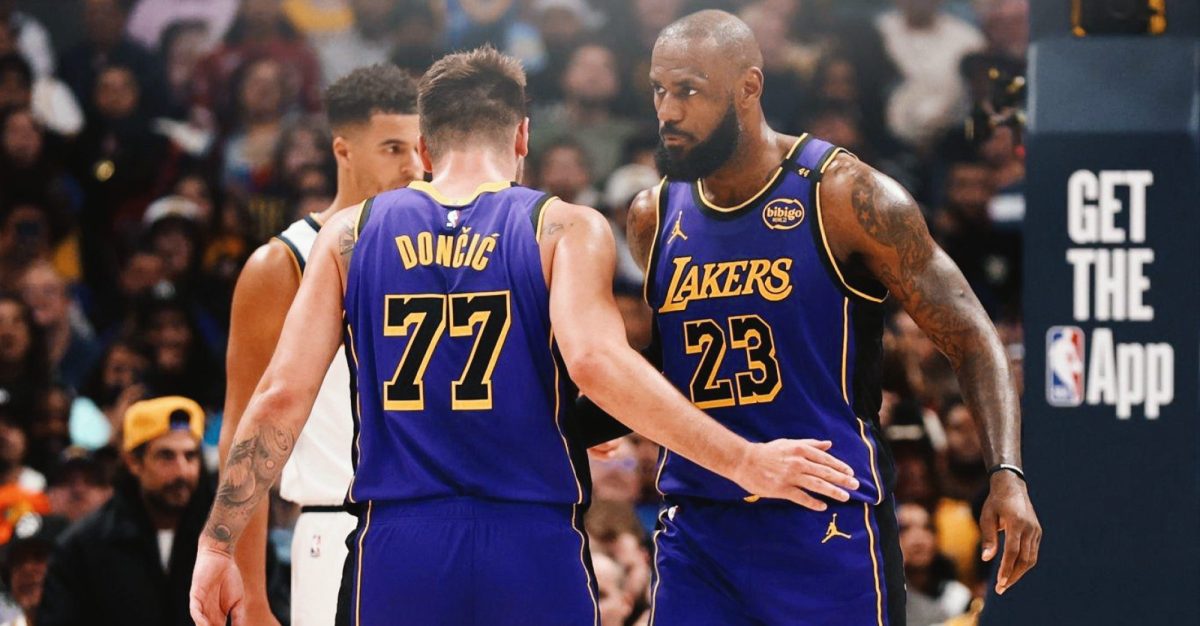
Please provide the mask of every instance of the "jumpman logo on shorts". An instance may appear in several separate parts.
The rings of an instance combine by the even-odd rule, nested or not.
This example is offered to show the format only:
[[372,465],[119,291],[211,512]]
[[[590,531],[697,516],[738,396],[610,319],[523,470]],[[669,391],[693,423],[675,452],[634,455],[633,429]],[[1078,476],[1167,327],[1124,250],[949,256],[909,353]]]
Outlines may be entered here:
[[671,243],[677,236],[686,242],[688,239],[687,235],[682,231],[681,227],[682,211],[677,214],[677,218],[672,229],[670,236],[667,243]]
[[838,537],[848,539],[852,539],[851,535],[840,531],[836,526],[837,514],[835,512],[828,526],[825,537],[821,542],[823,544],[827,542],[834,537]]

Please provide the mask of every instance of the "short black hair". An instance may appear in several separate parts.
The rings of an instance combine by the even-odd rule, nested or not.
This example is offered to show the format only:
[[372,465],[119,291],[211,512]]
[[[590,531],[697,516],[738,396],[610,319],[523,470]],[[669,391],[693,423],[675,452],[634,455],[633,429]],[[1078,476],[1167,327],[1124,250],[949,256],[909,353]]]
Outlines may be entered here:
[[526,116],[526,75],[519,61],[498,51],[489,44],[470,51],[448,55],[434,63],[421,80],[419,102],[421,133],[435,158],[448,143],[470,139],[474,143],[503,140]]
[[11,53],[0,56],[0,75],[6,74],[12,72],[18,74],[26,89],[31,89],[33,81],[33,72],[29,63],[19,54],[15,53]]
[[374,113],[410,115],[417,113],[417,83],[413,78],[393,64],[375,64],[357,69],[339,79],[326,89],[324,96],[325,106],[330,127],[336,129],[348,125],[368,122]]

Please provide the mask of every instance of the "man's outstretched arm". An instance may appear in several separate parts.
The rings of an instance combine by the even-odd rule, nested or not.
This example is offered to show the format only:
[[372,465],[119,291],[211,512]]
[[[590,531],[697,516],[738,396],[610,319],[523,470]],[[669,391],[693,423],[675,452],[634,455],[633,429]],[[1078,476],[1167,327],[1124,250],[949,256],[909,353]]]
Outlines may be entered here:
[[[226,363],[226,395],[219,447],[221,468],[226,464],[236,431],[251,397],[269,362],[277,344],[288,310],[298,288],[300,275],[290,252],[278,240],[262,245],[250,258],[240,273],[233,295],[230,332]],[[266,558],[268,527],[268,508],[264,501],[253,510],[234,555],[246,589],[247,616],[253,623],[268,626],[279,623],[270,612],[266,587]]]
[[[819,187],[821,217],[832,253],[844,268],[846,259],[858,258],[890,291],[906,311],[951,362],[965,400],[976,420],[989,468],[1002,464],[1021,465],[1019,406],[1007,357],[994,327],[960,270],[931,238],[919,206],[899,184],[849,155],[838,155],[824,174]],[[999,531],[1005,531],[1005,549],[998,573],[997,592],[1002,593],[1035,565],[1042,532],[1023,480],[1010,470],[992,473],[990,493],[980,520],[985,561],[995,557]]]
[[280,474],[309,415],[328,366],[341,342],[343,249],[347,258],[353,247],[353,215],[341,214],[317,238],[304,279],[285,321],[277,349],[256,388],[237,429],[220,482],[217,497],[200,540],[190,599],[191,615],[199,625],[221,626],[232,610],[235,626],[244,622],[243,585],[231,555],[254,512]]
[[563,203],[547,205],[541,235],[542,247],[553,246],[550,268],[550,314],[558,344],[572,381],[602,409],[650,439],[761,496],[786,499],[818,511],[827,507],[811,493],[842,501],[849,499],[846,490],[858,487],[849,467],[826,453],[828,442],[779,440],[767,443],[749,443],[712,419],[690,403],[627,342],[622,320],[612,293],[616,246],[606,220],[592,209]]

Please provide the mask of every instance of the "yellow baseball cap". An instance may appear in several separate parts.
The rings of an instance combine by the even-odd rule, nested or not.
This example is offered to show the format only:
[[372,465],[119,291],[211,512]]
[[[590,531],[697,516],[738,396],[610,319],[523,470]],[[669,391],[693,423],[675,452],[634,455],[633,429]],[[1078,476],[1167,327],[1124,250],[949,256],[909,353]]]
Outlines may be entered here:
[[130,406],[124,417],[124,450],[129,451],[172,430],[189,430],[194,438],[199,441],[203,437],[205,414],[200,405],[191,399],[181,396],[167,396],[137,402]]

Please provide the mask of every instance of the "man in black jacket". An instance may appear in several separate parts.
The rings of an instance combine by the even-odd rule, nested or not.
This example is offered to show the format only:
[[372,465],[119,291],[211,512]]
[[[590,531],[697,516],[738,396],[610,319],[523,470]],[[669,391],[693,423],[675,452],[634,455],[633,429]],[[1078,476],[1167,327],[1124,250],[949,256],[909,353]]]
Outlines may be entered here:
[[123,449],[128,475],[120,477],[112,498],[106,505],[64,533],[52,555],[37,623],[41,626],[95,625],[166,626],[193,624],[188,614],[188,595],[199,535],[214,496],[207,482],[201,479],[202,470],[199,443],[203,432],[204,412],[195,401],[175,395],[132,404],[125,417]]

